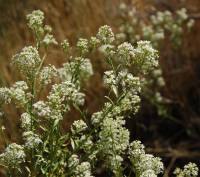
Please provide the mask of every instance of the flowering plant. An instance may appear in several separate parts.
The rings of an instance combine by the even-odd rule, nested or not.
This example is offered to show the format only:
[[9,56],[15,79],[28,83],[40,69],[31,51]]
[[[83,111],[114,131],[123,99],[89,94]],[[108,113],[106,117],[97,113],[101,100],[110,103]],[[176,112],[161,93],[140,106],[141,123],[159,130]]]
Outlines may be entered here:
[[[165,52],[169,46],[171,51],[175,51],[176,54],[181,52],[177,52],[180,48],[182,44],[185,30],[186,31],[190,32],[195,23],[195,21],[189,14],[187,9],[185,8],[178,9],[174,11],[167,10],[163,11],[159,11],[155,6],[151,6],[151,10],[144,11],[138,10],[136,5],[128,5],[125,3],[120,3],[118,10],[119,17],[118,24],[118,32],[116,35],[116,40],[120,43],[129,41],[132,45],[136,44],[138,40],[146,40],[151,41],[152,46],[160,51]],[[149,75],[151,75],[147,80],[149,86],[145,88],[144,92],[142,92],[142,96],[148,100],[151,105],[155,106],[157,111],[159,115],[170,119],[174,119],[169,113],[167,105],[168,105],[174,101],[168,98],[167,98],[161,94],[161,91],[165,85],[165,81],[161,68],[157,68]]]
[[[58,45],[58,43],[52,34],[52,30],[50,26],[44,25],[44,14],[39,9],[27,15],[28,25],[35,35],[36,45],[25,47],[17,54],[12,59],[12,63],[24,77],[24,81],[18,81],[10,87],[0,88],[0,97],[1,101],[7,104],[14,103],[24,112],[21,115],[21,124],[23,144],[10,143],[5,150],[0,156],[0,163],[6,170],[8,176],[32,176],[65,177],[69,176],[74,177],[89,177],[101,175],[104,172],[110,176],[122,177],[127,175],[141,177],[154,177],[163,172],[164,168],[161,159],[150,154],[145,153],[145,149],[141,142],[137,140],[130,143],[130,137],[128,129],[125,126],[126,120],[130,114],[136,114],[140,106],[140,94],[145,87],[147,75],[158,67],[158,52],[154,49],[149,41],[138,41],[136,47],[127,42],[125,42],[119,45],[115,43],[115,36],[110,27],[106,25],[99,28],[97,35],[88,39],[79,39],[75,48],[79,56],[71,56],[68,62],[63,64],[63,67],[57,68],[51,65],[43,66],[47,55],[39,50],[44,47],[47,52],[50,45]],[[104,73],[103,81],[109,92],[106,97],[107,101],[99,112],[95,112],[90,117],[83,108],[85,96],[83,92],[84,84],[94,72],[90,61],[86,56],[92,50],[99,49],[103,51],[109,70]],[[61,125],[66,113],[70,111],[72,107],[80,112],[80,119],[75,121],[71,126],[70,131],[62,131]],[[174,173],[178,176],[198,176],[198,169],[195,164],[191,165],[185,167],[183,171],[179,169]],[[39,95],[42,90],[47,88],[48,85],[52,87],[45,99],[40,100]],[[70,46],[67,39],[60,44],[65,53],[69,52]]]

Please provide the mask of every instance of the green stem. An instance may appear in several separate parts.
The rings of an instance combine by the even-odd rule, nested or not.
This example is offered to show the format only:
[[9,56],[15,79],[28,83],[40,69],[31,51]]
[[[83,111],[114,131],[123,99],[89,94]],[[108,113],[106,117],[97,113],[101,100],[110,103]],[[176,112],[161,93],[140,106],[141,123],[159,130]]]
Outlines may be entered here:
[[[28,110],[28,111],[31,116],[31,131],[33,131],[33,133],[35,128],[34,125],[35,121],[35,117],[33,113],[33,105],[36,98],[36,89],[37,77],[41,68],[46,57],[46,53],[45,53],[39,66],[36,72],[37,73],[34,73],[31,84],[31,92],[32,98],[29,105]],[[34,149],[31,149],[31,157],[30,161],[32,162],[30,162],[31,176],[33,177],[35,176],[35,172],[33,171],[35,171],[34,167],[33,163],[34,165]]]

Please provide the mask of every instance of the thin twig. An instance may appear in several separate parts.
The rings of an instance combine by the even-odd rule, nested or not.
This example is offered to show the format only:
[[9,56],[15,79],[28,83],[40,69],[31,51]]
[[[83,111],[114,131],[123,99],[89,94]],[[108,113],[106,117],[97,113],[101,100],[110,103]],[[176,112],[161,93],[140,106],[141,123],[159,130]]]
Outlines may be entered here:
[[190,13],[189,18],[196,19],[194,20],[200,19],[200,13],[195,13],[197,14],[191,14]]
[[148,148],[147,151],[151,153],[158,154],[165,157],[176,157],[177,159],[180,158],[200,158],[200,152],[198,151],[191,151],[184,149],[177,149],[163,148],[159,148],[151,149],[153,148]]
[[173,157],[170,162],[167,168],[166,169],[164,174],[163,177],[169,177],[169,174],[171,171],[177,158],[175,157]]

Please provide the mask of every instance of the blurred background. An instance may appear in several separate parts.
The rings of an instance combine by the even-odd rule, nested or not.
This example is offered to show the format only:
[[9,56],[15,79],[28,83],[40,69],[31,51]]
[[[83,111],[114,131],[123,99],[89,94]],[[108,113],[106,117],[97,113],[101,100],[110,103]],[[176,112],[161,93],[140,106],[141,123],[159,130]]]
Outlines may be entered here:
[[[166,170],[165,177],[172,171],[175,165],[181,166],[190,161],[199,163],[200,155],[200,0],[113,0],[14,0],[0,0],[0,86],[9,86],[15,81],[20,79],[20,75],[14,70],[10,64],[11,57],[18,51],[25,46],[33,43],[33,37],[26,24],[26,15],[32,11],[38,9],[44,11],[46,23],[53,27],[53,32],[59,43],[65,38],[69,39],[70,44],[74,45],[79,37],[86,38],[96,34],[99,27],[106,24],[111,26],[115,34],[120,31],[119,26],[123,17],[120,10],[120,6],[123,2],[128,9],[135,8],[142,15],[144,20],[148,21],[148,15],[153,13],[158,10],[162,11],[167,10],[173,13],[178,9],[183,7],[187,9],[189,18],[195,20],[194,25],[189,32],[183,26],[183,32],[181,45],[175,49],[171,46],[170,40],[165,39],[159,49],[160,56],[159,60],[165,82],[165,86],[160,90],[162,95],[167,101],[163,103],[161,108],[152,103],[149,99],[143,98],[141,109],[135,119],[128,119],[127,127],[131,130],[131,139],[139,139],[148,147],[147,151],[163,158],[165,163]],[[104,101],[105,89],[100,81],[106,66],[99,55],[90,55],[96,73],[90,80],[86,90],[87,96],[86,106],[91,114],[100,109]],[[19,141],[20,132],[19,111],[7,105],[3,121],[6,128],[6,138],[10,141]],[[53,64],[59,68],[67,59],[56,47],[52,47],[49,52],[46,62]],[[74,119],[78,118],[75,112],[69,114],[63,126],[66,130]],[[0,136],[0,150],[4,148],[3,140]],[[166,109],[165,113],[160,114],[158,109]],[[136,15],[131,18],[138,18]]]

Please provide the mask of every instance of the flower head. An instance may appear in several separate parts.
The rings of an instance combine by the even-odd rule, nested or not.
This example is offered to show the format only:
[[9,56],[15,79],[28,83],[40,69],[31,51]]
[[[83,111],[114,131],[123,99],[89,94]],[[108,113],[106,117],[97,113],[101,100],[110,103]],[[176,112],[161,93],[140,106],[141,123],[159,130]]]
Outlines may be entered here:
[[44,46],[49,46],[51,44],[57,45],[58,43],[52,34],[47,33],[44,38],[43,41],[43,43],[46,45]]
[[88,40],[87,39],[80,38],[77,43],[77,48],[83,56],[85,54],[89,51]]
[[30,76],[36,73],[36,71],[39,66],[41,62],[41,60],[38,51],[35,47],[29,46],[28,47],[24,47],[20,53],[15,55],[12,59],[13,64],[18,68],[20,72],[27,76]]
[[27,15],[28,24],[29,28],[31,28],[35,34],[40,36],[44,31],[43,26],[44,17],[44,13],[42,11],[38,10],[34,10],[32,13]]
[[74,123],[72,125],[71,130],[73,134],[76,134],[79,133],[77,134],[81,133],[87,129],[87,124],[82,120],[76,120],[78,121],[74,121]]
[[195,163],[191,163],[190,161],[190,163],[184,166],[184,169],[176,168],[174,172],[174,173],[176,176],[177,177],[196,177],[198,176],[198,172],[199,170],[196,164]]
[[28,132],[24,132],[23,135],[23,136],[25,140],[25,147],[29,149],[31,149],[36,148],[40,143],[41,145],[42,141],[37,134],[35,134],[31,131],[26,131]]
[[51,83],[54,77],[55,78],[58,74],[58,72],[56,68],[54,67],[56,66],[50,65],[49,66],[43,67],[41,71],[40,70],[39,79],[42,85],[47,85]]
[[25,130],[27,131],[31,129],[31,119],[32,119],[30,114],[25,112],[25,114],[24,112],[21,116],[21,127]]
[[110,27],[106,25],[105,25],[101,27],[100,27],[98,32],[97,34],[97,38],[104,44],[111,44],[114,40],[115,39],[114,34],[112,31],[111,27]]
[[17,168],[21,163],[25,161],[25,155],[26,157],[23,146],[19,145],[15,143],[11,143],[13,144],[10,144],[0,156],[0,163],[8,167],[15,168]]

